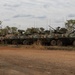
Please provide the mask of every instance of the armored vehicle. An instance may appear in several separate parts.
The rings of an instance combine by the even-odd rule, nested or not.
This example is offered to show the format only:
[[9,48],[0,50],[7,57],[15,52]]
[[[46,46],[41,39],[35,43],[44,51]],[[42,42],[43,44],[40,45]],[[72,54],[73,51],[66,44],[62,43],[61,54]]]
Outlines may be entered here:
[[50,46],[57,46],[55,45],[59,46],[63,46],[64,45],[65,46],[70,45],[75,46],[75,31],[72,32],[68,34],[64,33],[60,33],[59,31],[53,30],[53,32],[48,33],[50,32],[39,34],[41,33],[35,34],[37,33],[31,34],[19,35],[15,35],[9,34],[11,35],[7,35],[4,37],[0,38],[0,43],[7,44],[14,44],[18,45],[16,44],[29,45],[34,44],[34,43],[38,45],[39,44],[43,45],[47,46],[45,45]]

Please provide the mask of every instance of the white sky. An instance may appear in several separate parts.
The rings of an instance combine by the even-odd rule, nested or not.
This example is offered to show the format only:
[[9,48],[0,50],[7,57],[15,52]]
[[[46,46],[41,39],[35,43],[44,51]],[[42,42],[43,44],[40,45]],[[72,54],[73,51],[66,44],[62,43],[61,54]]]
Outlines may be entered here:
[[3,21],[2,25],[4,26],[2,27],[9,26],[13,26],[23,29],[25,29],[29,27],[43,27],[47,29],[49,24],[50,25],[53,27],[57,27],[58,26],[64,27],[64,23],[66,20],[67,19],[75,19],[75,0],[0,0],[0,20]]

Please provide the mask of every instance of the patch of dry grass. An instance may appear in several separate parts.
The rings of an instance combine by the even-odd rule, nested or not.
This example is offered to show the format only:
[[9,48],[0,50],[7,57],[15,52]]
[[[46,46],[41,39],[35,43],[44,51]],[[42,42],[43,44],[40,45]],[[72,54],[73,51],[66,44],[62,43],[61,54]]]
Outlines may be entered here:
[[1,45],[0,48],[9,48],[7,47],[11,48],[15,49],[15,48],[20,49],[24,48],[22,49],[32,49],[35,50],[33,49],[44,50],[63,50],[74,51],[75,49],[75,47],[71,46],[43,46],[40,44],[36,45],[38,44],[34,44],[30,45]]

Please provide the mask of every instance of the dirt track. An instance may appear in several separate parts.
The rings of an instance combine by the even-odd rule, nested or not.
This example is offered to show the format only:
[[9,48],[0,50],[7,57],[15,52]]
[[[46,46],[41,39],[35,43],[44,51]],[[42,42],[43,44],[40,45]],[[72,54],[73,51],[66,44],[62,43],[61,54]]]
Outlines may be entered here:
[[53,51],[49,50],[37,50],[33,49],[35,50],[23,48],[14,48],[4,47],[0,47],[0,75],[75,75],[75,52],[73,51],[64,51],[60,50],[62,51],[56,50],[51,50]]

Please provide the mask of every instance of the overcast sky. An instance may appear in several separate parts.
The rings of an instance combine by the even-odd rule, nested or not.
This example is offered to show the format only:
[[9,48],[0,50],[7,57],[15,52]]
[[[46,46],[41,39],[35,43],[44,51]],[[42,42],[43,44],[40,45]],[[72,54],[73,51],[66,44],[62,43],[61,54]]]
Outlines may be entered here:
[[23,29],[25,29],[29,27],[43,27],[47,29],[49,24],[50,25],[53,27],[57,27],[58,26],[64,27],[64,23],[66,20],[67,19],[75,19],[75,0],[0,0],[0,20],[3,21],[2,25],[4,26],[2,27],[9,26],[13,26]]

